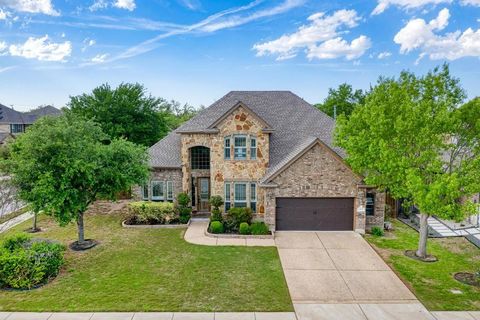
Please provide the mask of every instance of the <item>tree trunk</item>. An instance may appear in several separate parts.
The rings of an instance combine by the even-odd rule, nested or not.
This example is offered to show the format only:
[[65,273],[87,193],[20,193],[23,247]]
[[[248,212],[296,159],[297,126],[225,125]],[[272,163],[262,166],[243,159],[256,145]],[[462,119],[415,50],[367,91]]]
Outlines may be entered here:
[[418,249],[416,253],[417,256],[423,259],[427,258],[427,250],[428,228],[428,219],[429,215],[421,212],[420,217],[420,223],[419,238]]
[[39,213],[35,212],[34,211],[33,223],[32,230],[34,233],[37,229],[37,214]]
[[82,244],[84,241],[84,225],[83,216],[83,212],[79,213],[78,214],[77,220],[78,238],[78,244]]

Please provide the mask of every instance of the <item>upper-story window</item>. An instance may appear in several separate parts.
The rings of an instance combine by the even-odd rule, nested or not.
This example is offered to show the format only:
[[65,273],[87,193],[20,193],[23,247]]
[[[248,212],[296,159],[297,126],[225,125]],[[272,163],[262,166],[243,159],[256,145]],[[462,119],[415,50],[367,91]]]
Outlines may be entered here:
[[191,148],[190,152],[191,156],[191,168],[194,169],[210,169],[210,149],[206,147],[200,146],[195,147]]
[[10,129],[11,133],[23,133],[25,130],[25,125],[23,124],[10,124]]
[[257,142],[256,137],[252,136],[250,138],[250,159],[255,160],[257,157]]
[[234,156],[235,160],[246,160],[247,158],[247,136],[243,135],[238,135],[234,136]]
[[224,156],[225,160],[230,160],[231,156],[231,137],[229,136],[224,138]]

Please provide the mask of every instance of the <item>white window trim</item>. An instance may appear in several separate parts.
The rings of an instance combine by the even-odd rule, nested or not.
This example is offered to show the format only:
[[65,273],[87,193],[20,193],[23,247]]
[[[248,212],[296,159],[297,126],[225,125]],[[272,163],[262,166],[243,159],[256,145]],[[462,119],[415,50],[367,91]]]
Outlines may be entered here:
[[[233,135],[233,141],[234,159],[237,160],[247,160],[248,158],[248,136],[244,134],[236,134],[238,135]],[[236,149],[245,149],[245,158],[237,158],[236,153]],[[239,138],[245,138],[245,146],[237,147],[236,144],[236,140],[237,136]]]
[[[232,140],[231,136],[228,136],[224,137],[224,159],[226,160],[230,160],[232,157]],[[226,150],[230,151],[229,152],[229,155],[227,159],[226,155]],[[229,142],[229,146],[227,148],[226,144],[227,140]]]
[[173,181],[167,181],[166,184],[167,185],[166,192],[166,197],[167,201],[173,201],[174,199],[174,194]]
[[[257,137],[251,135],[249,139],[250,145],[250,159],[252,160],[256,160],[257,158],[257,150],[258,144]],[[252,145],[252,140],[256,141],[255,142],[255,146],[253,148]],[[253,158],[252,154],[252,150],[256,150],[255,151],[254,153],[255,155]]]
[[[154,201],[164,201],[165,199],[165,185],[164,181],[160,181],[156,180],[151,182],[151,200]],[[160,196],[154,196],[154,185],[156,185],[157,184],[161,186],[160,190],[162,191]]]

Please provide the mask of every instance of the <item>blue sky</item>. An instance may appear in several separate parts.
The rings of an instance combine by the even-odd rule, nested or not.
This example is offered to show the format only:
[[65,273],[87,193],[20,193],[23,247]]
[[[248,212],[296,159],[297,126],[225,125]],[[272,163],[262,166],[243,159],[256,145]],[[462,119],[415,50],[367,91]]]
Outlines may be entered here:
[[452,73],[461,80],[470,98],[480,94],[480,0],[379,0],[375,1],[263,0],[232,1],[182,0],[0,0],[0,103],[24,110],[43,104],[64,105],[70,96],[86,92],[103,83],[140,82],[154,95],[198,106],[202,104],[207,106],[230,90],[291,90],[313,104],[324,99],[329,88],[345,82],[364,89],[375,83],[379,75],[392,76],[405,69],[421,74],[446,61],[450,63]]

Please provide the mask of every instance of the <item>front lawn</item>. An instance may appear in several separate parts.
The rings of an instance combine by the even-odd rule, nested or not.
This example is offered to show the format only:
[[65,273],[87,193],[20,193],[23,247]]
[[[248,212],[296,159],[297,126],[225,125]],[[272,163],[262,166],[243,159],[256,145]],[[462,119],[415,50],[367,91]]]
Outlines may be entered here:
[[[394,221],[395,232],[386,232],[385,237],[375,237],[367,234],[366,238],[411,289],[422,303],[430,310],[480,310],[480,289],[460,283],[452,277],[457,272],[480,272],[480,250],[465,239],[459,238],[428,239],[428,251],[440,260],[434,263],[428,263],[420,262],[404,256],[404,251],[408,249],[416,249],[418,240],[418,233],[399,221]],[[455,294],[451,290],[458,290],[462,292]]]
[[[183,239],[184,229],[126,229],[121,227],[122,216],[115,214],[95,214],[85,216],[86,236],[100,241],[100,246],[82,253],[68,251],[66,255],[66,265],[60,275],[52,282],[41,288],[30,291],[0,291],[0,311],[190,311],[292,311],[293,309],[276,248],[270,247],[213,247],[188,244]],[[66,244],[76,239],[76,229],[74,225],[62,228],[47,217],[40,217],[39,225],[44,231],[34,236],[59,240]],[[7,232],[7,235],[30,227],[31,220]],[[6,235],[2,234],[0,240]]]

